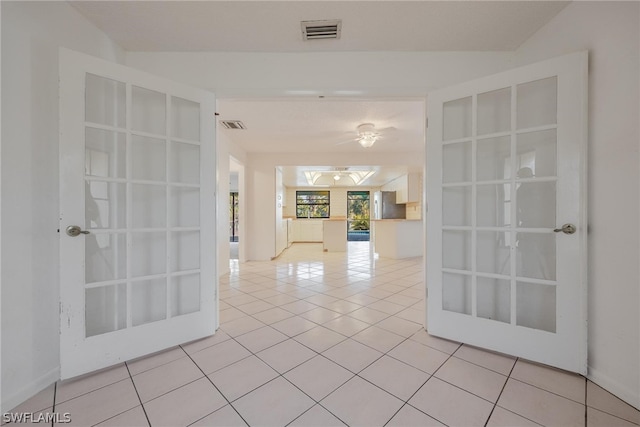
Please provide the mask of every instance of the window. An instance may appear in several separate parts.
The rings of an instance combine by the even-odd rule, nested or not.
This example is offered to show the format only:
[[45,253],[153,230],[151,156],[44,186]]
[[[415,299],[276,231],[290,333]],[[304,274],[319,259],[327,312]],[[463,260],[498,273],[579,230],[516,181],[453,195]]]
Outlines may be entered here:
[[330,191],[296,191],[296,218],[329,218],[330,214]]

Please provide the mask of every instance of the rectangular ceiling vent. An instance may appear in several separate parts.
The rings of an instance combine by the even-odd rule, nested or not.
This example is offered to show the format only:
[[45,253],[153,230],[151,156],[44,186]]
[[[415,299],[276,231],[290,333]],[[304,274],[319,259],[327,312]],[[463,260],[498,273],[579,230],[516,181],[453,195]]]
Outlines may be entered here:
[[341,29],[342,21],[337,19],[334,20],[301,21],[303,40],[330,39],[339,39],[341,34]]
[[246,129],[245,125],[240,121],[238,120],[223,120],[219,122],[227,129],[233,129],[242,130]]

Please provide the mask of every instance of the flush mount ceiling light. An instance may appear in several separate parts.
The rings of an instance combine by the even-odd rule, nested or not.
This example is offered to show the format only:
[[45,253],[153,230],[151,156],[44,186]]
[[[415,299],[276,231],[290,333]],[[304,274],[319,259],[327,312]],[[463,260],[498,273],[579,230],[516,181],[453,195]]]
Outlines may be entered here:
[[341,175],[338,173],[336,173],[333,177],[333,179],[337,181],[341,179]]

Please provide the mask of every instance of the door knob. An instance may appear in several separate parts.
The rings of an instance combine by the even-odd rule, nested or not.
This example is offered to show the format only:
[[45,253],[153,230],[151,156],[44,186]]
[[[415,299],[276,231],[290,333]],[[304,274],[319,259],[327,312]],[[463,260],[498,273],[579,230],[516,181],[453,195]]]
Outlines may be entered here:
[[565,224],[561,227],[563,228],[557,228],[553,230],[556,233],[562,232],[566,234],[573,234],[576,232],[576,228],[575,225],[571,224]]
[[66,227],[66,234],[72,237],[75,237],[80,235],[81,234],[88,234],[91,232],[84,230],[82,230],[80,226],[73,225]]

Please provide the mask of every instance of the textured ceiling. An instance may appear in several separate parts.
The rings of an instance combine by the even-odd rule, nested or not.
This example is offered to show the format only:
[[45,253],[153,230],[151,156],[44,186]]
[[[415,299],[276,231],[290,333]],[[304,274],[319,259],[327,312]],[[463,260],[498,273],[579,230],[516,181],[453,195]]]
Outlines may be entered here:
[[[124,49],[130,51],[205,51],[246,52],[380,51],[489,51],[514,50],[569,3],[564,1],[245,1],[75,1],[70,3]],[[339,40],[302,41],[300,20],[343,19],[342,36]]]

